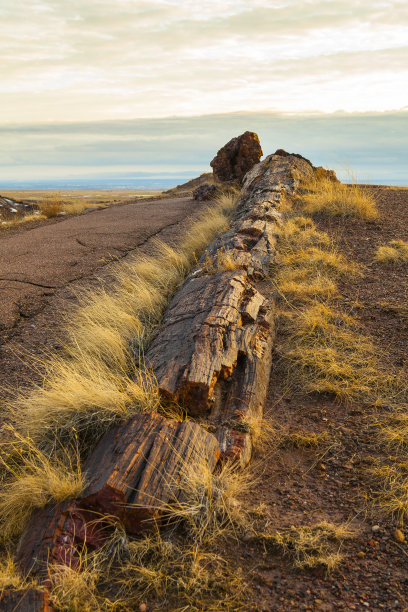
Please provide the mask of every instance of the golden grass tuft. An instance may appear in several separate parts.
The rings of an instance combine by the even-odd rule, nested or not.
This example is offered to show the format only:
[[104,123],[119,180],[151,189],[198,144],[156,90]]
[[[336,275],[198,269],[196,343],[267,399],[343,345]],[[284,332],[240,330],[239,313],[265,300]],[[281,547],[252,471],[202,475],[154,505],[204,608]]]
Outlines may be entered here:
[[390,241],[388,245],[378,247],[375,256],[376,261],[382,264],[391,264],[400,265],[408,263],[408,241],[398,240]]
[[24,580],[10,555],[9,554],[0,559],[0,597],[3,590],[8,589],[16,590],[17,589],[26,587]]
[[303,210],[308,213],[321,213],[333,216],[350,216],[370,220],[374,219],[378,217],[378,212],[375,201],[371,195],[357,184],[346,185],[339,182],[336,182],[324,177],[316,177],[303,185],[305,192],[301,197]]
[[355,537],[355,531],[351,529],[348,524],[336,524],[325,521],[312,526],[303,526],[297,527],[293,526],[285,530],[277,531],[273,534],[261,534],[261,538],[268,542],[279,549],[286,555],[290,557],[295,567],[299,569],[313,568],[321,566],[326,568],[329,572],[335,569],[344,558],[340,551],[342,542]]

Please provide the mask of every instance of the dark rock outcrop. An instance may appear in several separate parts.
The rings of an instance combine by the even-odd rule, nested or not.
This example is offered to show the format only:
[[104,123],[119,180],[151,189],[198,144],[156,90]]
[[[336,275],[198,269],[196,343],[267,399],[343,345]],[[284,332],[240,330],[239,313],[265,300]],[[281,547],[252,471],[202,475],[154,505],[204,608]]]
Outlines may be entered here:
[[0,195],[0,220],[7,220],[30,213],[34,209],[33,205],[22,202],[17,201],[13,199]]
[[212,200],[219,194],[219,189],[216,185],[212,184],[205,184],[200,186],[194,190],[193,195],[194,200],[201,201],[205,201]]
[[232,139],[223,147],[218,152],[210,164],[213,170],[215,180],[222,183],[239,183],[245,175],[255,164],[259,163],[260,159],[263,154],[259,139],[256,133],[247,131],[245,133]]

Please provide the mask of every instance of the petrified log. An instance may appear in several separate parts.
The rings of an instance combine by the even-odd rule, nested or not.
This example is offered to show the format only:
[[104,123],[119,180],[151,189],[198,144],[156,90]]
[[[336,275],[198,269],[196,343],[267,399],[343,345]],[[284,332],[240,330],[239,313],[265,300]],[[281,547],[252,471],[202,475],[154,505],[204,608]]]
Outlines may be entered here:
[[257,134],[253,132],[247,131],[245,133],[232,139],[223,147],[218,152],[210,164],[213,169],[214,176],[217,181],[225,183],[229,183],[240,182],[245,175],[254,165],[258,163],[263,153]]
[[[147,363],[152,367],[162,395],[183,405],[192,416],[205,415],[207,422],[217,427],[217,437],[224,455],[235,456],[236,444],[228,441],[228,432],[241,424],[261,415],[270,371],[273,333],[273,312],[272,303],[255,289],[244,270],[235,270],[197,277],[190,277],[174,298],[166,312],[160,330],[146,354]],[[247,452],[241,459],[245,464],[250,457]]]
[[248,431],[250,421],[261,417],[271,365],[271,349],[273,338],[273,301],[270,290],[262,293],[257,283],[269,274],[276,252],[277,225],[280,221],[279,207],[283,194],[293,192],[303,180],[313,176],[314,169],[310,162],[302,157],[278,152],[252,168],[245,176],[241,198],[231,228],[212,242],[207,248],[195,269],[173,299],[165,313],[161,327],[146,354],[147,362],[151,367],[163,396],[182,404],[191,415],[204,417],[208,423],[216,426],[216,435],[224,456],[237,457],[243,464],[249,460],[250,446]]
[[21,589],[14,591],[6,590],[0,593],[0,608],[2,612],[54,612],[54,608],[49,605],[49,596],[47,592],[33,589]]
[[157,413],[136,416],[124,425],[117,426],[107,432],[87,461],[85,468],[89,483],[80,504],[99,513],[114,515],[121,519],[130,533],[137,533],[152,527],[152,520],[160,516],[168,504],[179,497],[185,470],[193,468],[198,472],[205,467],[213,470],[220,455],[220,449],[215,437],[195,423],[188,421],[177,422],[166,419]]
[[56,506],[47,506],[33,515],[19,543],[16,560],[24,575],[33,574],[45,580],[49,567],[55,564],[78,568],[82,549],[90,551],[100,548],[109,536],[115,518],[121,520],[129,532],[134,534],[153,528],[155,519],[165,512],[166,508],[181,495],[186,469],[193,469],[198,473],[203,469],[213,470],[220,455],[220,449],[216,438],[198,425],[188,421],[178,422],[169,420],[155,413],[138,415],[126,423],[118,425],[107,432],[88,459],[83,469],[89,484],[80,500],[65,502]]
[[19,542],[15,560],[24,576],[32,575],[43,580],[47,577],[50,566],[55,564],[61,566],[65,565],[75,569],[79,567],[81,554],[85,546],[87,550],[91,551],[101,547],[108,537],[109,531],[106,524],[100,521],[100,515],[80,507],[80,503],[76,501],[69,501],[56,505],[48,505],[33,514]]

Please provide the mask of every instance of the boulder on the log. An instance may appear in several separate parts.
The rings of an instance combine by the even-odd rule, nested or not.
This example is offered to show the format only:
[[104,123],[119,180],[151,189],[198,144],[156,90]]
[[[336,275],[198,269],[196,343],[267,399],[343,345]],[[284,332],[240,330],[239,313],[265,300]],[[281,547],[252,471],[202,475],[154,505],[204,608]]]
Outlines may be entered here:
[[6,590],[0,593],[0,608],[2,612],[54,612],[54,608],[49,603],[49,597],[47,592],[34,589],[21,589],[16,591]]
[[16,562],[25,576],[29,574],[45,579],[52,564],[65,565],[75,568],[79,566],[81,551],[85,548],[91,551],[100,548],[106,541],[116,520],[121,520],[129,532],[136,534],[153,528],[156,521],[182,493],[186,470],[193,469],[198,473],[204,469],[214,469],[220,455],[220,450],[216,437],[195,423],[188,421],[178,422],[169,420],[155,413],[137,415],[125,423],[117,425],[107,432],[85,463],[84,472],[89,484],[80,500],[67,502],[54,506],[49,505],[33,514],[18,545]]
[[253,132],[247,131],[245,133],[232,139],[223,147],[218,152],[210,164],[213,169],[214,176],[216,180],[222,183],[237,183],[241,181],[245,175],[254,165],[258,163],[263,153],[257,134]]
[[214,199],[219,193],[219,189],[216,185],[212,184],[203,184],[193,191],[193,199],[199,201],[208,201]]

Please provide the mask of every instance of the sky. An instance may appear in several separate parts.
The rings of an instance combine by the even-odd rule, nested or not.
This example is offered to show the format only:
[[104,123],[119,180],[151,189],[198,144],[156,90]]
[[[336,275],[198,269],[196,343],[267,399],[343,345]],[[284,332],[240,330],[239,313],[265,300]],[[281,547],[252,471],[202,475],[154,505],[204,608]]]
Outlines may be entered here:
[[[391,158],[401,147],[401,130],[406,132],[408,112],[408,3],[404,0],[202,0],[20,0],[0,0],[0,178],[33,177],[109,172],[177,172],[180,166],[192,171],[206,170],[213,153],[240,130],[251,129],[265,134],[264,153],[294,145],[304,147],[298,152],[326,157],[328,162],[351,164],[386,139]],[[354,142],[357,154],[351,156],[350,124],[364,135],[365,142]],[[280,138],[274,148],[272,127]],[[394,130],[395,147],[387,129]],[[295,138],[297,125],[304,138]]]

